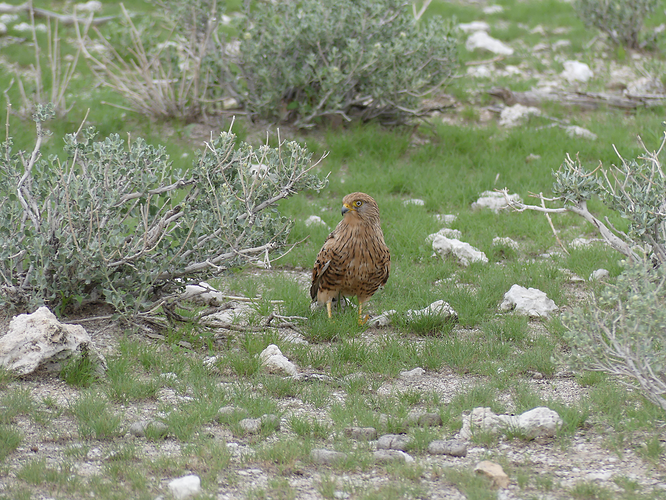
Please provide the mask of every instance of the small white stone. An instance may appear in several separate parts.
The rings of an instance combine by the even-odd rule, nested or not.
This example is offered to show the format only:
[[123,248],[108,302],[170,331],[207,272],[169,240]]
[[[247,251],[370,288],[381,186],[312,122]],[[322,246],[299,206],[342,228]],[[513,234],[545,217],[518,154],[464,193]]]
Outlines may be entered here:
[[481,21],[476,21],[468,23],[461,23],[457,26],[460,31],[467,33],[480,31],[484,31],[486,32],[490,30],[490,26],[487,22]]
[[431,234],[426,237],[425,240],[428,243],[432,243],[438,235],[443,236],[449,238],[454,238],[459,239],[462,237],[462,233],[458,229],[444,228],[435,233]]
[[305,223],[306,227],[321,226],[327,226],[327,225],[323,220],[322,218],[316,215],[310,215],[305,221]]
[[[32,25],[26,22],[23,22],[12,26],[12,29],[19,32],[28,32],[32,31]],[[47,27],[43,24],[35,24],[35,31],[42,32],[47,32]]]
[[425,201],[421,199],[409,199],[403,201],[403,205],[405,206],[412,205],[419,206],[423,206],[425,205]]
[[457,220],[457,216],[453,214],[436,214],[433,216],[439,223],[444,224],[450,224],[456,221]]
[[538,108],[530,106],[526,106],[519,104],[515,104],[512,106],[505,106],[500,113],[499,125],[507,127],[514,127],[519,125],[528,119],[529,116],[538,116],[542,113]]
[[483,10],[484,13],[489,15],[494,14],[501,13],[505,10],[504,9],[501,5],[495,5],[489,5],[484,7]]
[[55,315],[46,307],[42,306],[31,314],[21,314],[14,317],[10,322],[6,332],[0,338],[0,365],[19,375],[27,375],[40,369],[51,372],[60,370],[63,363],[75,356],[85,355],[93,363],[101,374],[106,368],[106,362],[102,354],[96,349],[88,332],[80,325],[67,324],[59,322]]
[[546,32],[542,25],[539,24],[530,30],[530,34],[536,34],[544,36],[546,35]]
[[477,65],[475,66],[469,66],[466,71],[467,75],[473,78],[490,78],[493,73],[493,67],[489,65]]
[[[7,14],[9,13],[0,15],[0,22],[4,23],[5,24],[9,24],[19,20],[19,16],[15,14]],[[2,3],[1,5],[5,5],[7,6],[9,4]]]
[[452,318],[457,319],[458,316],[456,311],[448,303],[443,300],[437,300],[421,310],[413,310],[411,309],[406,312],[407,319],[412,320],[427,316],[441,316],[447,318]]
[[378,316],[369,319],[367,325],[373,327],[378,328],[382,328],[390,326],[392,321],[392,316],[397,312],[394,310],[389,310],[383,312]]
[[413,369],[412,370],[400,372],[399,376],[401,379],[408,380],[415,380],[420,378],[425,374],[425,370],[421,367],[417,367]]
[[547,317],[553,312],[559,309],[551,298],[550,300],[545,293],[535,288],[527,288],[514,284],[509,291],[505,293],[504,298],[500,306],[500,310],[505,311],[513,310],[517,313],[533,317]]
[[579,137],[587,139],[593,140],[597,139],[597,135],[585,128],[578,126],[565,126],[564,129],[569,137]]
[[589,281],[604,280],[610,277],[610,274],[608,270],[601,268],[592,272],[589,277]]
[[441,235],[437,235],[432,244],[433,250],[443,258],[444,258],[450,254],[455,256],[462,265],[467,266],[471,263],[479,262],[484,263],[488,263],[488,259],[486,255],[468,243],[460,241],[461,240],[447,238]]
[[225,97],[222,101],[222,103],[223,109],[227,110],[231,109],[235,109],[239,107],[239,103],[238,100],[232,97]]
[[74,6],[75,10],[82,12],[96,13],[102,11],[102,3],[97,0],[91,0],[85,3],[77,4]]
[[517,194],[509,194],[505,197],[502,192],[490,191],[484,191],[480,196],[477,201],[471,204],[471,208],[475,210],[483,208],[487,208],[497,212],[507,207],[508,207],[507,198],[514,202],[521,202],[521,197]]
[[2,22],[0,22],[0,36],[5,35],[7,32],[7,26]]
[[168,488],[175,499],[179,500],[183,500],[198,494],[201,490],[201,485],[200,478],[196,475],[188,475],[174,479],[168,483]]
[[492,246],[504,246],[510,248],[514,250],[518,250],[519,246],[516,241],[508,237],[495,237],[492,241]]
[[283,373],[292,376],[298,375],[298,372],[296,366],[284,356],[276,345],[271,344],[259,354],[259,358],[263,366],[271,373]]
[[496,54],[507,55],[511,55],[515,52],[513,49],[499,40],[493,38],[484,31],[476,31],[470,35],[466,42],[466,49],[471,52],[477,49],[487,50],[488,51]]
[[571,42],[569,40],[563,39],[562,40],[558,40],[552,44],[552,50],[556,51],[557,50],[571,46]]
[[571,83],[576,82],[587,82],[595,75],[587,64],[578,61],[568,60],[563,63],[564,69],[560,76]]

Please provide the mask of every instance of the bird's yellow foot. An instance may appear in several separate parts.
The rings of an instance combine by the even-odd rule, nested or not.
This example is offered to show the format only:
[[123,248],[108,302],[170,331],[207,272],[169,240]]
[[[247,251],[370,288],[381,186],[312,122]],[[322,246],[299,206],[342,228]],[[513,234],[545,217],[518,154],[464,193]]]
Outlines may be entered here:
[[363,316],[362,311],[362,304],[359,304],[359,307],[358,324],[361,326],[365,325],[369,319],[369,315],[365,314],[367,315]]

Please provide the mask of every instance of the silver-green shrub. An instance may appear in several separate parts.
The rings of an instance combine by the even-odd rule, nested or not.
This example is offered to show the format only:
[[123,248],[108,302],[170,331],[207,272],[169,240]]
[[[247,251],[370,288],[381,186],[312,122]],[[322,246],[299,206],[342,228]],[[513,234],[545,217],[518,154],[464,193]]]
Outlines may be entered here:
[[[634,159],[624,159],[618,152],[619,162],[609,167],[599,166],[594,170],[586,169],[577,157],[574,161],[568,154],[559,170],[553,173],[555,181],[553,187],[555,197],[548,200],[563,205],[558,208],[547,208],[543,205],[526,205],[519,202],[510,203],[518,210],[528,209],[550,213],[574,212],[590,222],[609,245],[624,255],[626,268],[614,284],[608,284],[600,298],[595,298],[588,306],[578,308],[565,317],[566,338],[572,350],[568,360],[572,367],[606,372],[620,377],[623,382],[636,381],[648,399],[666,409],[666,173],[663,168],[663,158],[666,153],[666,133],[657,150],[650,150],[640,141],[645,153]],[[598,198],[608,208],[618,213],[625,222],[622,228],[615,227],[607,217],[603,219],[591,212],[587,204],[591,198]]]
[[250,112],[268,119],[293,122],[300,127],[312,127],[320,117],[337,115],[349,120],[356,117],[365,120],[377,118],[387,123],[402,123],[419,114],[420,99],[447,82],[457,67],[457,42],[452,21],[436,18],[416,22],[407,3],[400,0],[306,0],[260,4],[248,14],[246,30],[241,34],[239,66],[247,89],[246,106]]
[[644,26],[644,22],[649,15],[654,12],[659,4],[659,0],[575,0],[574,7],[581,20],[587,25],[595,28],[608,35],[613,43],[631,49],[638,49],[644,46],[644,40],[641,40],[641,32]]
[[567,328],[565,337],[572,350],[568,359],[573,368],[600,371],[618,376],[620,381],[633,386],[629,381],[637,382],[645,397],[666,410],[666,269],[663,265],[656,269],[649,262],[642,260],[635,262],[626,261],[626,267],[615,284],[606,287],[599,298],[595,298],[590,306],[576,309],[563,319]]
[[109,24],[103,30],[87,26],[77,29],[78,43],[92,72],[101,84],[122,95],[127,101],[129,108],[154,119],[178,118],[188,121],[200,120],[224,107],[224,100],[237,94],[236,76],[230,69],[231,61],[225,52],[226,35],[219,30],[219,21],[224,9],[216,3],[205,0],[189,3],[168,0],[153,16],[145,16],[134,19],[121,3],[122,16],[118,22]]
[[321,189],[325,183],[312,174],[311,155],[295,142],[281,142],[277,148],[262,146],[256,149],[235,139],[234,133],[225,132],[207,144],[187,171],[175,170],[163,147],[153,147],[141,139],[123,140],[116,134],[99,141],[92,127],[66,136],[63,156],[42,157],[40,151],[44,130],[41,123],[53,116],[52,108],[39,107],[36,114],[37,138],[33,152],[13,151],[11,138],[1,145],[0,170],[0,305],[29,310],[43,304],[62,309],[68,304],[95,301],[106,302],[124,316],[132,319],[176,302],[187,280],[201,280],[220,273],[230,266],[269,259],[268,254],[284,246],[292,223],[277,212],[274,203],[304,189]]

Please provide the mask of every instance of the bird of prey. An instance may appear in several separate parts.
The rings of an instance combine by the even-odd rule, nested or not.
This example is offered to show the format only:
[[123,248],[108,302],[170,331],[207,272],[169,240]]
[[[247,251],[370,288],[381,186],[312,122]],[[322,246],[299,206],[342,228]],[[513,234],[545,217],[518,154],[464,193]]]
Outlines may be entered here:
[[362,317],[362,308],[364,303],[371,298],[378,288],[387,282],[390,270],[390,252],[386,245],[381,227],[378,205],[372,197],[364,193],[355,192],[343,197],[342,214],[343,218],[327,238],[316,259],[312,274],[312,282],[310,293],[312,300],[326,305],[329,318],[333,317],[331,311],[332,301],[344,297],[358,296],[359,308],[359,324],[364,324],[369,317]]

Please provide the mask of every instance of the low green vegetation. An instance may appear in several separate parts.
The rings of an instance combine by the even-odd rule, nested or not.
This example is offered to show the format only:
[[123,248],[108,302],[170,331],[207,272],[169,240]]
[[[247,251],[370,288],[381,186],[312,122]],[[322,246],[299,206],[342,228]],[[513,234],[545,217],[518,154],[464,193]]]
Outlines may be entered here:
[[[611,458],[636,461],[659,481],[664,477],[666,407],[653,382],[663,373],[663,272],[651,264],[664,261],[663,211],[653,209],[665,193],[659,153],[664,108],[572,110],[552,102],[518,128],[505,128],[485,116],[496,104],[489,95],[490,81],[464,76],[466,68],[493,63],[493,84],[519,91],[531,89],[544,74],[557,75],[565,58],[601,62],[586,89],[604,92],[608,67],[640,60],[641,74],[663,74],[662,41],[647,36],[666,16],[653,2],[617,2],[627,11],[645,13],[639,24],[618,27],[612,12],[594,18],[600,2],[579,2],[501,0],[502,12],[484,15],[476,4],[434,1],[415,25],[410,7],[386,0],[365,8],[345,1],[275,5],[285,23],[256,1],[245,18],[240,2],[213,3],[197,0],[186,13],[179,2],[168,0],[158,23],[154,4],[135,2],[126,8],[106,1],[102,14],[119,17],[81,35],[98,60],[104,68],[77,51],[75,27],[59,26],[61,61],[80,59],[63,93],[49,94],[48,57],[42,52],[42,73],[29,71],[35,52],[11,38],[4,47],[0,82],[13,108],[5,110],[13,144],[2,149],[0,224],[2,302],[19,310],[46,302],[63,318],[105,300],[115,327],[103,375],[85,356],[66,362],[52,379],[58,391],[46,392],[40,380],[20,379],[0,368],[0,500],[41,497],[147,499],[168,495],[166,480],[191,473],[202,478],[202,498],[216,498],[228,489],[250,498],[300,498],[295,481],[316,473],[311,492],[325,498],[427,498],[433,486],[475,499],[497,499],[497,490],[462,459],[446,467],[427,453],[430,441],[452,438],[463,426],[463,414],[479,406],[514,415],[542,405],[556,411],[564,422],[547,453],[569,450],[572,441],[601,444]],[[322,309],[312,309],[307,288],[310,269],[325,238],[340,219],[341,197],[352,191],[365,191],[377,199],[392,263],[390,280],[366,306],[372,317],[393,309],[390,327],[359,326],[353,299],[330,320]],[[508,445],[528,450],[545,445],[514,431],[503,436],[476,431],[470,445],[483,449],[481,458],[500,462],[524,498],[659,499],[664,494],[634,477],[614,476],[612,481],[563,481],[557,471],[544,473],[529,462],[517,464],[502,453]],[[631,267],[619,261],[631,257],[598,241],[573,247],[574,238],[599,239],[599,233],[570,209],[547,218],[541,213],[471,209],[482,192],[505,188],[538,207],[541,192],[550,206],[584,206],[631,248],[652,258],[649,265]],[[199,321],[210,309],[176,300],[188,278],[193,283],[205,279],[229,297],[242,297],[250,313],[221,330]],[[517,48],[515,54],[488,63],[488,54],[466,51],[454,23],[488,20],[491,35]],[[561,311],[546,319],[498,311],[504,295],[513,284],[540,289]],[[373,427],[381,434],[406,434],[415,463],[376,463],[374,443],[350,437],[349,427]],[[489,263],[466,265],[435,255],[427,237],[445,227],[460,231],[462,239],[486,254]],[[351,37],[339,52],[305,37],[320,32],[332,46],[341,46],[337,24],[317,21],[324,14],[373,32],[361,46]],[[258,355],[273,343],[300,369],[298,379],[267,372]],[[442,105],[423,122],[412,122],[423,90],[440,89],[427,97],[456,100],[456,109]],[[425,45],[446,54],[421,78],[429,52],[420,52],[394,74],[394,61]],[[62,96],[38,114],[41,159],[30,161],[35,139],[31,105]],[[409,317],[437,300],[445,300],[457,312],[457,319],[428,315]],[[538,43],[554,44],[564,36],[569,41],[552,60],[528,49]],[[408,425],[410,414],[427,411],[441,418],[441,427]],[[314,462],[310,452],[321,447],[346,454],[329,465]],[[596,141],[568,136],[560,124],[577,124],[596,133]],[[265,132],[265,123],[248,119],[244,113],[281,122],[280,134]],[[422,367],[426,378],[412,383],[400,372]],[[637,357],[644,362],[639,377],[622,369]],[[131,425],[149,421],[144,437],[135,437]],[[613,338],[623,343],[622,358],[607,349]],[[39,47],[47,47],[48,32],[34,32]],[[588,280],[601,267],[610,272],[601,282]],[[395,15],[386,34],[382,6]],[[247,419],[260,419],[259,431],[249,431]],[[311,215],[322,217],[323,225],[305,224]],[[20,185],[23,174],[33,167],[32,181]],[[586,23],[607,34],[596,40]],[[116,188],[127,178],[134,178],[124,193]],[[511,75],[509,67],[520,67],[528,76]],[[218,135],[233,124],[235,137]],[[80,472],[84,462],[94,463],[94,471]],[[229,43],[241,36],[240,54]],[[19,194],[41,205],[22,205]],[[510,237],[517,246],[492,241]],[[253,246],[251,259],[238,252]],[[26,257],[24,246],[40,250]],[[247,480],[261,474],[261,485]],[[655,52],[632,52],[638,46]]]

